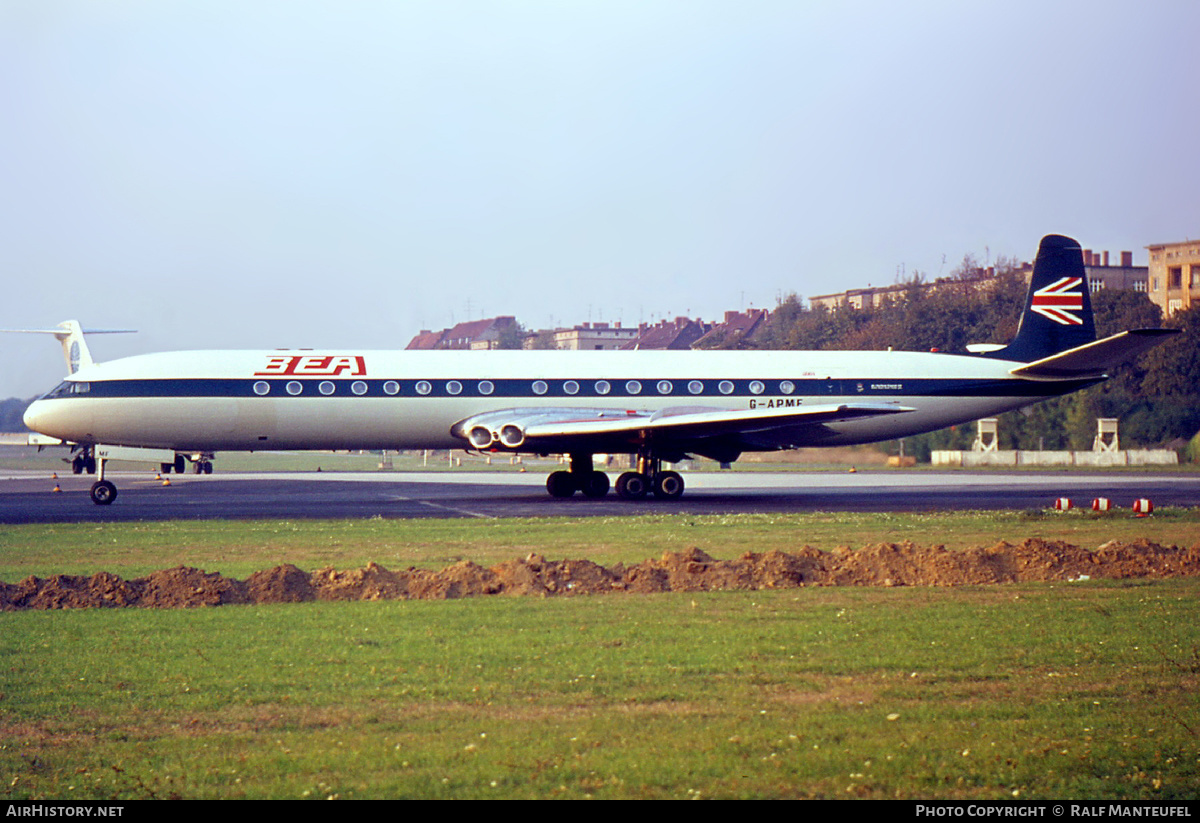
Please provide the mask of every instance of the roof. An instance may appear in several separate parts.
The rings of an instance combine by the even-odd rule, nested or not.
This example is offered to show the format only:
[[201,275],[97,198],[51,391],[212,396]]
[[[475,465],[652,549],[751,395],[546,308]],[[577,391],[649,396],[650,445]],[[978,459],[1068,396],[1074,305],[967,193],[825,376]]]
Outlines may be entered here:
[[687,349],[706,332],[707,327],[699,321],[679,317],[672,321],[661,321],[656,325],[642,328],[638,338],[623,345],[621,350],[668,349]]
[[411,340],[405,349],[469,349],[472,343],[481,340],[495,341],[504,329],[516,326],[515,316],[499,316],[497,317],[464,322],[438,332],[423,331]]
[[694,345],[702,348],[706,342],[713,342],[720,341],[727,344],[738,340],[751,339],[764,328],[770,312],[765,309],[750,309],[745,312],[727,311],[722,322],[712,326],[710,330],[698,339]]

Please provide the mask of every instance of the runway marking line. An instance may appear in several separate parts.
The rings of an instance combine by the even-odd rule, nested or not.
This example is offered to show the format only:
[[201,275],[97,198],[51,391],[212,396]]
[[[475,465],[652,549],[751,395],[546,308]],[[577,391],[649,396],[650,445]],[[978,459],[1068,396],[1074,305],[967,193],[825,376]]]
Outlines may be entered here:
[[497,519],[497,516],[472,511],[455,507],[448,506],[427,501],[404,496],[388,495],[387,498],[396,501],[411,502],[426,506],[476,518],[487,519]]

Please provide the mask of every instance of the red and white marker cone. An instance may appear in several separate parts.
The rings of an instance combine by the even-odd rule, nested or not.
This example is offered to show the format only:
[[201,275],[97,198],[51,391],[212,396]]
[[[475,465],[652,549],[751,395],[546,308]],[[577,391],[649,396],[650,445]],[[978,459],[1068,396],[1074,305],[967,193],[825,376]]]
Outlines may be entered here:
[[1072,501],[1068,498],[1063,497],[1055,500],[1055,509],[1061,511],[1066,511],[1072,509]]
[[1152,513],[1153,509],[1152,502],[1148,499],[1142,498],[1135,501],[1133,505],[1133,510],[1136,515],[1140,517],[1145,517]]
[[1105,512],[1109,511],[1111,507],[1110,499],[1101,497],[1093,500],[1092,505],[1093,511],[1101,512]]

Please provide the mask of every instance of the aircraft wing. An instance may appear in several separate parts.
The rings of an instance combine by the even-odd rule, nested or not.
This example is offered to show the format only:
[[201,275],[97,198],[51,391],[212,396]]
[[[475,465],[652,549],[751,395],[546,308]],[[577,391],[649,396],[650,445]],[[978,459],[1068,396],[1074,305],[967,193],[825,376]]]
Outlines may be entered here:
[[844,403],[821,405],[733,410],[702,407],[673,407],[656,411],[571,408],[553,409],[511,409],[474,416],[456,424],[451,431],[478,449],[498,448],[543,453],[632,453],[651,441],[658,451],[680,456],[687,453],[732,460],[745,449],[784,449],[817,444],[830,432],[825,424],[908,412],[914,409],[894,403]]
[[1011,375],[1027,379],[1049,381],[1102,376],[1109,369],[1133,358],[1161,342],[1165,336],[1179,333],[1179,329],[1141,329],[1127,331],[1046,357],[1010,370]]

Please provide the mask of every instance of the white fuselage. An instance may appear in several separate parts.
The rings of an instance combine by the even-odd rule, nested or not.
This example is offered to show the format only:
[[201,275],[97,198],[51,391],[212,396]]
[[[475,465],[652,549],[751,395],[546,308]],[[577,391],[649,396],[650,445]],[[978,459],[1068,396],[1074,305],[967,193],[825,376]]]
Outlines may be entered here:
[[667,408],[760,409],[845,402],[895,402],[916,410],[910,413],[831,424],[820,445],[851,444],[903,437],[995,414],[1078,388],[1078,382],[1035,383],[1010,376],[1011,362],[974,356],[903,352],[683,351],[584,352],[536,351],[371,351],[325,352],[288,350],[180,352],[142,355],[82,368],[64,384],[30,406],[25,418],[30,429],[72,442],[202,451],[218,450],[464,448],[467,444],[450,432],[455,423],[474,415],[507,409],[565,408],[652,411]]

